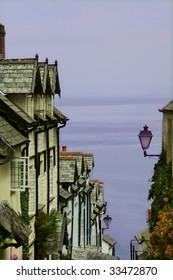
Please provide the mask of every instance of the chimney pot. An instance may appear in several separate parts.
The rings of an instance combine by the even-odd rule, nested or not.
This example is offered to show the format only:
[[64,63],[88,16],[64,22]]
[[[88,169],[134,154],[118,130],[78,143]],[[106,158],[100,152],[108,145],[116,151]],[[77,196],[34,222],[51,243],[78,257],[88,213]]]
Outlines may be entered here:
[[62,151],[67,151],[67,147],[66,146],[62,146]]

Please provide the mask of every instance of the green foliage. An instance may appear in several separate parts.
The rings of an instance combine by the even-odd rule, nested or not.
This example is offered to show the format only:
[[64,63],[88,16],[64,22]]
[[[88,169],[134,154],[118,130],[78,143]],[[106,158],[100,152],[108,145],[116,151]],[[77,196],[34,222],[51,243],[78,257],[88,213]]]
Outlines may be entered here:
[[167,163],[166,159],[166,155],[163,151],[159,160],[155,165],[153,177],[152,178],[152,182],[148,197],[149,200],[152,200],[151,209],[151,213],[149,221],[149,226],[150,236],[147,259],[173,259],[173,228],[172,224],[173,220],[172,221],[173,209],[173,195],[172,172],[172,162]]
[[[26,191],[22,192],[20,192],[21,211],[21,217],[24,222],[29,225],[30,219],[28,214],[29,210],[29,193],[27,189]],[[23,259],[28,259],[29,253],[28,242],[26,242],[23,246]]]
[[39,211],[38,217],[36,218],[35,225],[36,234],[37,254],[36,258],[40,260],[46,258],[49,250],[50,248],[47,247],[47,244],[48,238],[55,238],[56,234],[56,227],[57,223],[58,213],[55,209],[52,209],[50,213],[48,214],[43,211]]
[[0,249],[3,249],[8,247],[8,245],[9,247],[12,242],[12,240],[11,239],[6,237],[5,239],[3,235],[0,235]]
[[69,253],[66,255],[62,254],[60,258],[62,260],[71,260],[71,254]]
[[152,230],[158,220],[158,213],[164,206],[164,198],[166,198],[170,201],[168,202],[173,205],[173,196],[172,175],[172,164],[171,162],[167,163],[166,160],[166,156],[164,152],[162,152],[162,153],[159,160],[155,165],[154,169],[154,173],[151,181],[152,181],[151,187],[149,191],[148,200],[152,200],[151,209],[151,217],[149,222],[150,230]]
[[27,190],[23,192],[20,192],[21,209],[21,216],[24,222],[29,225],[29,214],[28,216],[29,208],[29,193]]
[[150,232],[150,236],[148,252],[148,259],[167,260],[172,260],[173,258],[173,210],[172,205],[169,204],[167,200],[165,200],[165,205],[162,210],[159,211],[158,215],[158,219],[152,232]]

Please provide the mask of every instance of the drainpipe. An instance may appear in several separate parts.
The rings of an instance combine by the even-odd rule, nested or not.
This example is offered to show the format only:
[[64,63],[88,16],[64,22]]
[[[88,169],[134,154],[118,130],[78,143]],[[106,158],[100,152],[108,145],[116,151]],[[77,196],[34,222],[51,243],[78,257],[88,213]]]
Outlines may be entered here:
[[23,155],[21,156],[25,156],[28,157],[28,153],[29,141],[24,148],[23,147],[21,154]]
[[[45,132],[45,131],[47,128],[48,127],[44,126],[44,129],[37,131],[36,130],[34,131],[35,143],[35,164],[34,162],[35,166],[36,176],[35,181],[35,185],[36,191],[35,189],[36,205],[36,220],[38,216],[38,179],[39,175],[38,164],[38,134]],[[35,245],[34,251],[34,255],[35,253],[34,259],[37,259],[37,243],[35,240],[34,247]],[[35,226],[35,234],[37,237],[37,229]]]
[[38,217],[38,179],[39,175],[38,168],[38,134],[43,133],[45,131],[45,127],[44,129],[37,131],[35,131],[35,136],[34,134],[35,138],[35,166],[36,176],[35,180],[36,192],[36,217]]
[[74,226],[74,209],[75,197],[77,197],[77,192],[74,192],[72,200],[72,214],[71,229],[71,248],[70,249],[72,255],[73,247],[73,240]]
[[66,126],[66,120],[64,121],[62,121],[62,125],[58,127],[57,128],[57,210],[59,213],[59,196],[60,180],[60,170],[59,166],[60,164],[59,165],[60,160],[59,162],[60,147],[60,143],[59,139],[60,129]]
[[66,201],[63,206],[62,205],[60,211],[61,209],[60,213],[63,214],[67,213],[66,212],[65,213],[63,209],[67,207],[68,203],[68,201]]
[[72,222],[71,227],[71,243],[70,246],[71,244],[70,252],[72,255],[73,247],[73,239],[74,225],[74,198],[73,196],[72,203],[72,219],[71,224]]
[[49,129],[46,129],[46,146],[47,162],[47,214],[49,214],[49,201],[50,185],[50,158],[49,143]]
[[78,246],[82,245],[81,244],[81,203],[83,202],[81,196],[81,191],[79,194],[79,204],[78,219]]

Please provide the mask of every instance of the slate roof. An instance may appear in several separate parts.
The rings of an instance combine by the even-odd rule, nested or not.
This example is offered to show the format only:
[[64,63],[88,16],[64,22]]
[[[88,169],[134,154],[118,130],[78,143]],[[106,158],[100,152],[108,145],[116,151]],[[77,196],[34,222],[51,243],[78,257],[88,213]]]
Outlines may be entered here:
[[94,157],[92,153],[88,153],[88,154],[85,153],[84,155],[83,153],[84,159],[87,163],[88,167],[88,171],[92,171],[92,170],[94,166]]
[[25,224],[19,216],[9,204],[6,200],[0,202],[0,227],[1,227],[8,232],[11,236],[12,237],[18,241],[19,239],[21,243],[26,242],[31,232],[31,230],[28,225]]
[[77,170],[76,161],[75,157],[64,157],[60,156],[59,160],[60,168],[60,183],[74,183],[77,175]]
[[48,59],[44,62],[38,62],[38,55],[36,55],[35,58],[11,59],[5,59],[1,60],[0,69],[0,77],[1,75],[0,84],[0,89],[6,94],[24,94],[43,93],[47,92],[55,94],[56,93],[60,95],[60,85],[59,81],[57,65],[57,61],[53,64],[48,64]]
[[68,157],[68,156],[70,157],[71,156],[75,157],[77,164],[78,174],[79,176],[83,174],[84,169],[83,162],[84,164],[83,159],[83,153],[81,152],[65,151],[61,151],[60,154],[60,156],[64,156]]
[[77,192],[78,191],[80,187],[74,184],[72,184],[71,187],[71,191],[73,192]]
[[52,89],[52,93],[56,93],[59,94],[59,97],[61,92],[60,86],[58,72],[57,65],[57,61],[55,61],[55,64],[48,64],[48,68],[49,72],[50,81]]
[[150,228],[145,228],[145,229],[139,232],[134,236],[136,240],[139,245],[138,250],[138,255],[142,255],[142,253],[146,253],[146,249],[148,248],[148,242],[150,238],[149,229]]
[[0,72],[2,77],[2,81],[0,81],[0,87],[2,91],[6,94],[25,94],[34,93],[35,88],[36,84],[36,79],[38,83],[39,81],[39,85],[42,89],[41,82],[38,70],[38,63],[37,58],[30,58],[26,59],[3,59],[1,64],[0,65]]
[[48,67],[47,59],[46,62],[39,62],[38,64],[40,75],[43,91],[43,94],[47,93],[52,94],[52,91],[50,81]]
[[88,193],[92,191],[92,187],[88,185],[89,186],[85,186],[84,191],[83,189],[84,193]]
[[83,164],[83,153],[81,152],[71,152],[71,156],[72,155],[76,157],[77,164],[78,174],[81,175],[83,174],[84,167]]
[[23,110],[6,97],[7,96],[0,95],[0,113],[2,113],[11,121],[9,122],[14,122],[19,129],[20,130],[25,129],[32,126],[36,125],[36,121],[32,118]]
[[161,112],[173,114],[173,100],[172,100],[161,109],[158,110]]
[[14,146],[20,145],[27,142],[28,140],[29,139],[24,136],[9,123],[4,117],[0,116],[0,137],[5,141],[12,147],[16,147]]
[[5,141],[5,139],[0,136],[0,165],[3,164],[7,163],[10,159],[11,160],[14,154],[14,150],[10,145],[10,144]]
[[62,112],[55,107],[54,108],[54,116],[61,121],[68,121],[69,119],[69,118],[65,116]]
[[116,244],[118,242],[116,240],[111,237],[111,236],[107,234],[103,234],[102,236],[102,240],[111,245],[112,246]]
[[62,188],[60,188],[59,193],[60,197],[64,199],[65,200],[69,200],[73,195],[66,190]]

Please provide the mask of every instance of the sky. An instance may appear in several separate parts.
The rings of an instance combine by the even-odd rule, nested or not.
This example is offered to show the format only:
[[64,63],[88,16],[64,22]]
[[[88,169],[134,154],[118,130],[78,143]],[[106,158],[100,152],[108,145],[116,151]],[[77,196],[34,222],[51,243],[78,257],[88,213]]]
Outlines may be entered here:
[[171,93],[173,80],[172,81],[173,60],[172,55],[173,42],[172,38],[173,30],[173,4],[171,0],[89,0],[52,0],[48,1],[44,0],[31,1],[13,0],[1,0],[0,5],[0,22],[4,24],[6,28],[6,57],[34,57],[37,52],[41,61],[48,58],[51,63],[57,58],[59,65],[59,69],[62,97],[75,96],[106,96],[110,96],[118,92],[122,94],[139,95],[154,93],[158,95]]
[[[161,113],[158,118],[158,108],[160,108],[172,99],[173,79],[173,0],[58,0],[25,0],[0,0],[0,23],[5,24],[6,34],[6,58],[23,58],[34,57],[38,52],[40,62],[48,57],[50,64],[58,60],[59,75],[61,90],[61,99],[56,99],[57,107],[70,118],[68,125],[63,129],[67,134],[63,136],[71,146],[73,150],[81,148],[85,151],[94,153],[95,159],[94,174],[104,181],[109,187],[106,193],[111,205],[117,204],[120,211],[124,206],[120,203],[124,196],[131,200],[127,206],[134,209],[135,215],[130,219],[139,220],[138,212],[146,210],[136,211],[135,207],[139,207],[141,191],[145,201],[147,195],[145,186],[152,173],[152,168],[155,161],[144,158],[138,143],[137,134],[145,123],[140,124],[145,119],[154,134],[153,144],[154,154],[160,148],[161,138]],[[129,218],[123,208],[124,220],[115,218],[113,222],[116,236],[117,226],[123,228],[122,238],[125,238],[126,224]],[[123,188],[128,186],[136,188],[136,203],[134,204],[132,192],[128,193]],[[115,165],[115,171],[110,168],[106,170],[106,163],[102,164],[103,157],[108,159],[110,166]],[[122,188],[112,196],[111,190],[113,186]],[[121,173],[125,168],[127,176],[122,179]],[[100,136],[99,142],[95,135]],[[116,126],[112,132],[112,125]],[[91,134],[87,133],[89,128]],[[110,214],[114,215],[111,209]],[[78,140],[75,135],[79,135]],[[131,222],[131,227],[135,226]],[[110,138],[106,139],[107,134]]]

